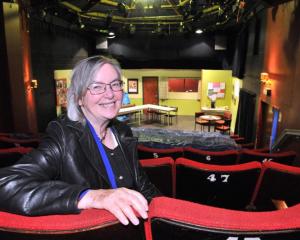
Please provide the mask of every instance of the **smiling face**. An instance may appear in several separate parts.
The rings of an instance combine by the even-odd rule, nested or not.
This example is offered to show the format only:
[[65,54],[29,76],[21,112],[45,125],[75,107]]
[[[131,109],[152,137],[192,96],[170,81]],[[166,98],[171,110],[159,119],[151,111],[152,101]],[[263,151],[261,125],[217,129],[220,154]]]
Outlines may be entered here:
[[[90,90],[87,90],[84,96],[79,100],[79,104],[85,116],[90,122],[97,123],[105,122],[110,120],[117,116],[118,112],[121,107],[122,101],[123,91],[113,91],[109,85],[106,85],[106,89],[105,92],[95,95],[92,94]],[[99,69],[95,74],[93,83],[100,83],[109,84],[116,80],[120,80],[120,77],[118,73],[112,65],[107,63],[102,65]]]

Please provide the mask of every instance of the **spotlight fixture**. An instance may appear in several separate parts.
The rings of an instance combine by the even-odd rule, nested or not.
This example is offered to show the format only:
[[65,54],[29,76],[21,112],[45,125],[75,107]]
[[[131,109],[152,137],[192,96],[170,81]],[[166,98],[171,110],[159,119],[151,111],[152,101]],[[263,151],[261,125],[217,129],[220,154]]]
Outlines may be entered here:
[[136,29],[135,25],[131,24],[129,26],[129,33],[132,35],[135,33]]
[[160,22],[157,26],[156,31],[156,33],[160,34],[162,31],[162,27],[161,29]]
[[107,38],[111,39],[116,37],[115,33],[114,32],[110,30],[109,32],[108,30],[108,37]]
[[184,27],[183,22],[180,22],[180,24],[178,30],[180,33],[184,32]]
[[200,34],[204,32],[203,31],[202,29],[196,29],[195,32],[196,34]]
[[82,21],[81,17],[79,15],[78,20],[78,24],[80,29],[83,29],[85,26]]

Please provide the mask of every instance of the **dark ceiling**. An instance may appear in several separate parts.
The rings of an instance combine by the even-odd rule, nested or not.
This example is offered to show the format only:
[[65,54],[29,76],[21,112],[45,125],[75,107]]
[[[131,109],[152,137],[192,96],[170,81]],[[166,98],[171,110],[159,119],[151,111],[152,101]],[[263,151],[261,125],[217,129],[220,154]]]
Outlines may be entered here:
[[113,31],[117,34],[126,34],[133,35],[143,33],[162,35],[180,35],[188,33],[193,33],[199,28],[204,32],[214,32],[235,29],[237,29],[262,9],[269,6],[268,1],[256,0],[227,0],[223,1],[211,0],[67,0],[63,1],[55,0],[24,0],[20,2],[27,12],[29,17],[37,18],[48,23],[62,26],[73,30],[108,36],[109,32]]

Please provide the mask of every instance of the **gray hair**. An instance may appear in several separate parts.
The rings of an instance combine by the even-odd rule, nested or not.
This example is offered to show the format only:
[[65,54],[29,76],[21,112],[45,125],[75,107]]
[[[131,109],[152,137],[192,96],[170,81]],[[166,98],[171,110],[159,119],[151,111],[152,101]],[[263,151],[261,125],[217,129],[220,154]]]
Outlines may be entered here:
[[76,65],[73,69],[71,79],[71,84],[68,90],[67,97],[67,114],[69,119],[73,121],[78,121],[85,124],[85,118],[79,105],[79,101],[86,93],[88,87],[94,80],[95,75],[104,64],[109,64],[114,67],[121,79],[121,69],[119,63],[114,59],[108,57],[100,56],[94,56],[82,60],[76,64]]

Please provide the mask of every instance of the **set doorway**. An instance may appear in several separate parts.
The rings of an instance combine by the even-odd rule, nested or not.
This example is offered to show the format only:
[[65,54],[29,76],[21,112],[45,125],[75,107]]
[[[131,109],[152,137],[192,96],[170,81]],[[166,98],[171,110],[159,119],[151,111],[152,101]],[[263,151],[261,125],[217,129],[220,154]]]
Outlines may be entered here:
[[142,78],[143,88],[143,104],[152,104],[159,105],[159,101],[158,86],[158,77],[144,77]]

